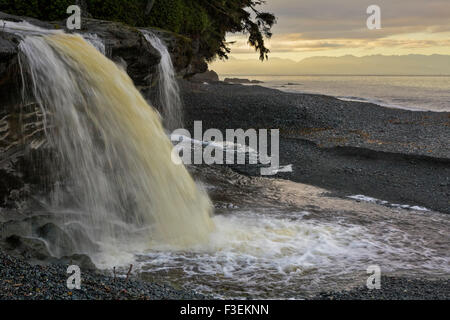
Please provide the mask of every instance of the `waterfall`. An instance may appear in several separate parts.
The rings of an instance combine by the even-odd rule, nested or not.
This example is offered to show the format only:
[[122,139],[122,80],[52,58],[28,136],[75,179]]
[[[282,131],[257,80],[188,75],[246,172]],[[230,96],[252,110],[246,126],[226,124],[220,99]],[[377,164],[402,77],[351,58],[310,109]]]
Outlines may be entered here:
[[[158,113],[148,105],[127,74],[119,68],[80,36],[58,33],[53,34],[25,36],[20,45],[20,61],[23,71],[30,80],[24,86],[46,113],[49,124],[46,131],[49,142],[57,152],[52,168],[58,177],[64,177],[65,184],[58,188],[54,188],[52,209],[73,213],[65,225],[81,225],[88,238],[101,246],[115,249],[139,246],[150,247],[154,244],[164,244],[182,247],[206,241],[214,226],[210,217],[212,205],[206,193],[198,187],[184,166],[174,164],[171,160],[172,145],[164,131]],[[76,243],[84,243],[86,237],[80,237]]]
[[145,38],[161,55],[161,60],[158,67],[158,80],[157,87],[158,93],[157,98],[157,102],[161,109],[165,127],[170,131],[181,128],[183,123],[183,116],[182,103],[180,97],[179,87],[176,78],[176,74],[168,48],[161,39],[154,34],[146,30],[141,30]]
[[83,35],[83,38],[97,49],[98,51],[107,56],[106,47],[105,43],[103,41],[97,34],[93,33],[87,33]]

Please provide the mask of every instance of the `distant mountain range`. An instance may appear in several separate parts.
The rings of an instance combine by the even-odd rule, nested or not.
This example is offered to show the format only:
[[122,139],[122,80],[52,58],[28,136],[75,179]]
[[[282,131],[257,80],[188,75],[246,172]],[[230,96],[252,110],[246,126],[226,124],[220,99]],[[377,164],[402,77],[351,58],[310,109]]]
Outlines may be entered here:
[[311,75],[323,74],[334,75],[450,75],[450,55],[414,55],[392,56],[377,55],[358,57],[350,55],[338,57],[326,57],[322,56],[307,58],[298,62],[288,59],[272,58],[265,62],[261,62],[256,59],[252,60],[242,60],[232,58],[226,62],[216,62],[211,65],[211,69],[222,75]]

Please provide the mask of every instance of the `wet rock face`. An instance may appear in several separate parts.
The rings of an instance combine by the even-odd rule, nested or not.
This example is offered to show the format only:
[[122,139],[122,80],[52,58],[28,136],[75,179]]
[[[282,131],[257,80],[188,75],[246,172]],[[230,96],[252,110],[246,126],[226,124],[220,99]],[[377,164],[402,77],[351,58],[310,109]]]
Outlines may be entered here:
[[96,270],[97,268],[89,257],[84,254],[73,254],[55,258],[49,251],[46,243],[44,240],[37,238],[31,238],[14,235],[0,241],[0,248],[10,254],[16,256],[23,257],[33,263],[46,265],[47,264],[55,264],[70,265],[74,264],[85,270]]
[[167,45],[169,53],[170,53],[175,70],[180,77],[189,77],[195,74],[207,72],[208,66],[200,52],[199,41],[194,39],[190,39],[175,33],[168,31],[159,29],[147,28],[143,29],[148,30],[156,35]]
[[137,29],[125,26],[121,24],[113,22],[90,19],[82,19],[82,29],[76,32],[83,34],[89,33],[97,35],[105,43],[106,55],[114,61],[126,66],[126,71],[133,80],[136,85],[145,86],[150,84],[150,75],[156,72],[156,68],[161,58],[159,52],[148,43],[143,36]]
[[1,73],[5,72],[11,60],[17,53],[17,41],[18,41],[17,37],[10,35],[12,34],[0,33],[0,73]]
[[41,110],[35,103],[23,103],[21,90],[22,84],[17,55],[8,60],[5,70],[0,76],[0,94],[2,98],[0,103],[0,175],[1,179],[0,190],[0,207],[9,208],[23,208],[25,199],[34,191],[45,190],[49,177],[45,164],[44,150],[46,146],[46,140],[44,132],[43,117]]
[[[0,32],[0,38],[6,46],[0,47],[0,62],[0,94],[1,98],[0,105],[0,175],[1,179],[0,190],[0,207],[11,208],[23,208],[23,202],[30,194],[29,184],[41,180],[38,184],[40,188],[46,179],[38,179],[35,172],[40,171],[42,164],[39,160],[41,152],[40,148],[45,145],[45,138],[43,131],[42,115],[37,105],[32,103],[23,103],[21,90],[22,83],[17,54],[18,39]],[[7,49],[9,53],[5,53]]]
[[61,222],[47,214],[38,214],[29,216],[25,213],[18,214],[11,211],[4,211],[0,213],[6,219],[0,219],[0,249],[16,256],[21,256],[37,263],[68,263],[75,262],[81,266],[88,269],[96,269],[90,258],[79,252],[83,252],[87,249],[82,244],[95,248],[95,243],[87,243],[89,240],[85,234],[81,234],[82,231],[73,230],[73,228],[67,228],[64,230],[58,226]]

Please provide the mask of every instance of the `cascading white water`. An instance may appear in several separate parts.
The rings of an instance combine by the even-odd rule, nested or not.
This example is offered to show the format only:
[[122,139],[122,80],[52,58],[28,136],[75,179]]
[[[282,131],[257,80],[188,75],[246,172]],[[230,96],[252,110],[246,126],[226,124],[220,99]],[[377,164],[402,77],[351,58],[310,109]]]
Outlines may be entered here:
[[158,67],[158,82],[157,86],[158,94],[158,103],[162,110],[163,121],[166,128],[171,131],[182,127],[183,117],[182,103],[180,97],[180,92],[176,77],[176,74],[170,54],[167,47],[161,39],[147,30],[141,30],[145,38],[161,55],[161,60]]
[[104,42],[97,34],[93,33],[87,33],[83,35],[83,38],[92,45],[100,52],[104,55],[106,56],[107,54],[106,50],[106,46]]
[[[146,102],[127,75],[80,36],[58,33],[44,36],[26,36],[19,46],[21,52],[20,59],[23,70],[28,73],[30,94],[46,112],[52,127],[46,131],[49,142],[59,152],[53,168],[56,175],[65,179],[66,183],[62,188],[55,188],[52,206],[56,212],[59,208],[71,213],[66,220],[66,226],[81,225],[89,241],[85,239],[75,239],[84,250],[94,249],[88,244],[93,241],[101,247],[133,251],[140,247],[148,248],[155,243],[181,247],[205,241],[214,226],[210,217],[212,206],[206,194],[198,188],[183,165],[175,165],[171,160],[172,146],[162,127],[159,116]],[[115,253],[108,252],[109,257]]]

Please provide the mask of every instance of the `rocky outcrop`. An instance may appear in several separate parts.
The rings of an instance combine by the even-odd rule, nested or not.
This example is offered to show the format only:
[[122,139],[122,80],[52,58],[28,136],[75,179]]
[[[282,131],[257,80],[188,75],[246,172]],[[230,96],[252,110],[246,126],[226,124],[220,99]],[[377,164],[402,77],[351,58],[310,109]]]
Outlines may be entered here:
[[[76,32],[82,34],[95,34],[104,41],[107,56],[116,62],[126,66],[126,70],[137,86],[142,86],[151,85],[153,76],[156,72],[156,68],[161,58],[159,52],[148,43],[138,29],[114,22],[83,18],[82,21],[82,29]],[[203,57],[199,54],[199,47],[196,41],[175,33],[169,31],[156,28],[141,28],[158,36],[167,46],[173,62],[175,70],[180,77],[185,77],[204,72],[208,69]],[[60,24],[65,25],[65,21]]]
[[[80,30],[73,31],[82,35],[95,34],[104,42],[106,49],[106,55],[114,61],[126,66],[126,70],[137,86],[143,86],[151,84],[151,75],[156,71],[156,67],[161,58],[159,52],[148,43],[138,29],[115,22],[92,19],[83,17]],[[159,36],[168,46],[176,70],[180,77],[184,77],[207,71],[207,65],[200,53],[199,42],[169,31],[155,28],[143,28]],[[17,54],[17,47],[20,41],[18,36],[5,32],[0,32],[0,77],[5,72],[11,61]],[[66,25],[66,21],[52,22],[44,22],[36,19],[11,15],[0,12],[0,20],[17,22],[25,21],[33,25],[48,29],[58,29]]]
[[80,253],[85,251],[87,247],[92,248],[96,248],[95,243],[88,243],[89,239],[80,229],[76,229],[76,226],[63,230],[54,223],[62,223],[49,214],[19,214],[11,210],[3,210],[0,215],[0,249],[8,252],[11,254],[25,257],[30,260],[42,263],[64,262],[71,260],[80,264],[89,269],[95,268],[92,262],[88,257]]
[[209,70],[203,73],[199,73],[192,76],[190,80],[194,82],[217,82],[219,81],[219,77],[217,73],[216,72],[212,70]]
[[253,80],[237,78],[226,78],[225,77],[224,82],[230,83],[241,84],[259,84],[264,83],[264,82],[257,80]]
[[191,39],[169,31],[152,28],[145,28],[158,36],[167,46],[173,62],[175,70],[179,76],[184,78],[192,76],[196,74],[203,73],[208,70],[208,66],[200,51],[199,39]]
[[158,51],[147,42],[139,30],[124,25],[119,23],[83,18],[81,30],[75,31],[83,35],[90,34],[95,34],[105,44],[105,53],[109,58],[118,63],[121,63],[136,85],[141,86],[149,85],[149,75],[156,73],[156,67],[159,63],[161,57]]

